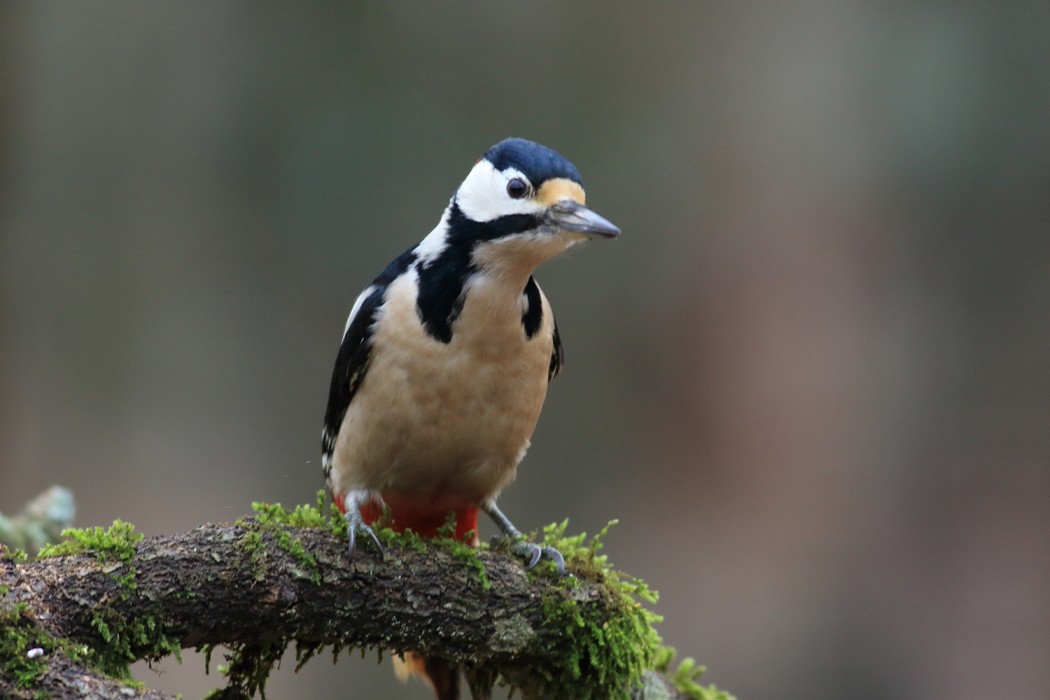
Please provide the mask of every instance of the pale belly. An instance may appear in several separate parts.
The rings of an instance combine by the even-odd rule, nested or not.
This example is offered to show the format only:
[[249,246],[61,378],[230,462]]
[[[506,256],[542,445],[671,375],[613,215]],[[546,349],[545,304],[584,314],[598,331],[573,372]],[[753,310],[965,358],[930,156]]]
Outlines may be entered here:
[[549,332],[539,332],[532,340],[525,337],[518,305],[501,308],[480,294],[467,297],[451,342],[446,345],[427,335],[415,319],[414,300],[405,289],[390,289],[386,320],[378,325],[374,346],[384,351],[374,352],[367,374],[348,409],[337,440],[331,478],[334,492],[364,489],[403,494],[425,494],[446,506],[473,505],[496,493],[514,477],[517,465],[526,451],[546,395],[552,344]]

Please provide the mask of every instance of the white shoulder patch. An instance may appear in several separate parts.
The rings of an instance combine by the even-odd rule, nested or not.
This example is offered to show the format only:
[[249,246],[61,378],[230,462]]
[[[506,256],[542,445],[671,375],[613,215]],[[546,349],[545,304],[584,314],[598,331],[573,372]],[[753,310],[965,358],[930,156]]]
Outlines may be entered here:
[[448,246],[447,234],[448,230],[448,219],[451,208],[451,203],[445,211],[438,225],[418,244],[414,250],[419,263],[425,266],[431,263],[440,256]]
[[357,297],[344,327],[343,337],[344,339],[354,319],[359,312],[362,305],[365,300],[374,290],[374,285],[370,285]]

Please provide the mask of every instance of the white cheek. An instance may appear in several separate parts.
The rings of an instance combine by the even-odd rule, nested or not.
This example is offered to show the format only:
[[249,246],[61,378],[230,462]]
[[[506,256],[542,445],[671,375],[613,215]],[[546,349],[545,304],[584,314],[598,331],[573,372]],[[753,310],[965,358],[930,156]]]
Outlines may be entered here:
[[500,172],[487,160],[482,159],[475,166],[457,191],[456,200],[464,214],[471,220],[482,222],[513,214],[535,214],[543,210],[543,206],[530,198],[512,199],[506,192],[507,181],[515,177],[528,181],[521,173],[513,169]]

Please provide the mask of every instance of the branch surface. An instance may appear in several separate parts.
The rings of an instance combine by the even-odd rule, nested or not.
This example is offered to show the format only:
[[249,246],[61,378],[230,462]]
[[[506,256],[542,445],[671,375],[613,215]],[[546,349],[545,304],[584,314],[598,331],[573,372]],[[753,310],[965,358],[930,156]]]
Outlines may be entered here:
[[[323,529],[261,528],[251,519],[235,525],[205,525],[184,534],[144,538],[125,559],[85,553],[0,565],[0,609],[21,604],[45,635],[98,648],[122,648],[125,662],[205,645],[280,646],[292,641],[307,649],[327,645],[423,652],[468,668],[495,670],[516,685],[528,686],[538,670],[565,661],[557,656],[564,645],[564,628],[550,625],[544,610],[569,595],[584,617],[600,620],[614,617],[609,590],[601,583],[581,580],[569,590],[557,577],[527,576],[520,562],[500,552],[477,551],[485,576],[478,571],[478,560],[441,548],[388,547],[384,556],[362,545],[350,560],[344,540]],[[108,679],[55,651],[38,661],[51,664],[37,686],[53,697],[130,697],[167,698],[163,694],[131,688]],[[16,694],[10,678],[0,676],[0,697]],[[645,684],[667,685],[651,675]]]

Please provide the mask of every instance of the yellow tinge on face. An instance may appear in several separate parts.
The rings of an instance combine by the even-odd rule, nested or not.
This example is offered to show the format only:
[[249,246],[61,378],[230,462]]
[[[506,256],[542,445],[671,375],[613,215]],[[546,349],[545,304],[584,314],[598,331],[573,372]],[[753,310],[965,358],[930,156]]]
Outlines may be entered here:
[[565,199],[570,199],[582,205],[585,204],[585,192],[579,184],[566,178],[554,178],[545,182],[539,189],[535,198],[543,207],[548,208],[556,203]]

